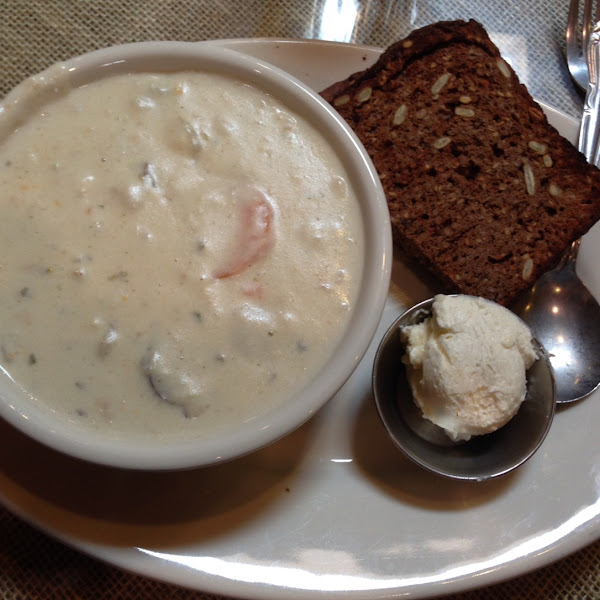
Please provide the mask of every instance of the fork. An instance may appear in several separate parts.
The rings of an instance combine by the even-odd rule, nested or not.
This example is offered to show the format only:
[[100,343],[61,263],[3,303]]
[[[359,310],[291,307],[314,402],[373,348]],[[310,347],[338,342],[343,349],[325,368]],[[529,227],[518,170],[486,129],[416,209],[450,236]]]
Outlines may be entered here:
[[597,5],[594,19],[592,20],[592,0],[584,0],[582,26],[579,34],[579,0],[570,0],[569,11],[566,33],[566,52],[568,68],[574,80],[580,88],[586,91],[586,95],[581,123],[578,148],[585,155],[588,162],[598,166],[600,162],[600,134],[598,130],[600,123],[600,92],[598,88],[600,84],[600,1]]
[[[586,93],[589,79],[587,61],[587,48],[592,27],[592,0],[585,0],[584,5],[581,31],[579,28],[579,0],[570,0],[566,34],[566,55],[568,67],[571,75],[578,86]],[[595,22],[600,21],[600,1],[596,9]]]

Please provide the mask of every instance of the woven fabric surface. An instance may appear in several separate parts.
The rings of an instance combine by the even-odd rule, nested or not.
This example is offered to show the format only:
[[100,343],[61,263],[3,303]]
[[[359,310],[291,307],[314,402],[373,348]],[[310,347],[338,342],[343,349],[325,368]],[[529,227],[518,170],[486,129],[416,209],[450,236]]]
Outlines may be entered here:
[[581,100],[565,69],[562,51],[567,3],[563,0],[541,3],[530,0],[504,0],[500,2],[481,2],[477,0],[366,0],[354,3],[357,10],[348,24],[327,20],[327,7],[332,4],[326,0],[299,2],[292,0],[163,0],[126,3],[115,1],[70,0],[54,1],[4,0],[0,22],[0,95],[4,94],[24,77],[36,73],[53,63],[90,50],[119,43],[149,40],[172,40],[193,41],[221,38],[276,37],[324,39],[385,47],[417,27],[442,19],[473,18],[481,22],[536,98],[574,116],[580,114]]
[[[568,77],[562,54],[563,31],[566,20],[567,1],[500,0],[494,3],[472,0],[368,0],[353,2],[356,17],[343,28],[326,20],[328,0],[241,0],[235,1],[205,0],[164,0],[129,2],[114,0],[0,0],[0,95],[4,94],[22,79],[47,67],[53,63],[87,51],[114,44],[148,40],[177,40],[192,41],[221,38],[273,37],[290,38],[316,38],[383,46],[388,45],[414,28],[436,20],[472,17],[481,21],[535,97],[573,116],[580,114],[582,100]],[[126,572],[85,556],[54,540],[0,507],[0,600],[104,600],[147,600],[156,599],[209,600],[216,596],[187,590]],[[452,600],[547,599],[582,600],[600,598],[600,543],[595,543],[555,564],[514,580],[480,590],[449,596]]]

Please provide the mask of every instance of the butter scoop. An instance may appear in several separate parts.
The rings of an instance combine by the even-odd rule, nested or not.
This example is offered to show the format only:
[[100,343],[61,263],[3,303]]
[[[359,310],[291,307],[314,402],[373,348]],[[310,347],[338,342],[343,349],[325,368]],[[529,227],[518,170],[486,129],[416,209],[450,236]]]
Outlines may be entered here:
[[408,379],[414,400],[426,419],[443,428],[452,441],[468,441],[472,436],[490,433],[505,425],[517,412],[526,395],[526,372],[538,357],[534,347],[530,330],[515,314],[498,304],[479,297],[460,295],[453,296],[437,295],[433,300],[430,316],[420,323],[403,327],[400,334],[407,350],[402,359],[406,366]]

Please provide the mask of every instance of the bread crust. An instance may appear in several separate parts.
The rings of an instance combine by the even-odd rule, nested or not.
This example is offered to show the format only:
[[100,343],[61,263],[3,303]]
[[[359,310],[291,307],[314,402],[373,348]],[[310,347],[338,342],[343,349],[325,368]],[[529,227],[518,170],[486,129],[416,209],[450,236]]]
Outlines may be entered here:
[[386,192],[395,243],[408,255],[436,275],[443,291],[479,295],[509,307],[546,271],[555,266],[574,239],[582,236],[600,217],[600,171],[587,163],[584,157],[548,123],[545,115],[479,23],[473,20],[440,22],[421,28],[388,48],[371,67],[327,88],[321,93],[353,128],[372,158]]

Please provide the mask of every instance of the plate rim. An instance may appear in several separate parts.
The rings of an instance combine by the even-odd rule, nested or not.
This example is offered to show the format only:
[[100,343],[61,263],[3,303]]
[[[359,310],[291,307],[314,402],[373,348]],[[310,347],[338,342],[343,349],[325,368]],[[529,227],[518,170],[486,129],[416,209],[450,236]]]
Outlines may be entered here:
[[[143,548],[120,548],[113,546],[105,546],[74,539],[44,523],[27,512],[25,507],[17,505],[6,498],[0,488],[0,502],[11,512],[41,531],[82,552],[119,568],[151,578],[203,592],[252,598],[305,598],[317,595],[322,596],[360,598],[390,598],[399,593],[407,593],[414,598],[425,598],[431,595],[457,593],[488,586],[532,572],[573,553],[600,538],[600,513],[564,537],[547,546],[543,550],[521,557],[516,561],[509,561],[496,565],[490,572],[480,575],[476,583],[472,581],[474,573],[435,584],[435,589],[421,586],[417,588],[384,588],[354,591],[339,590],[326,592],[291,588],[274,588],[263,583],[251,585],[235,580],[229,580],[200,573],[186,573],[185,569],[175,570],[174,576],[170,577],[158,572],[154,564],[142,559]],[[378,54],[383,50],[373,46],[297,38],[232,38],[199,42],[234,46],[253,45],[301,45],[344,48]],[[578,120],[544,103],[540,103],[547,113],[567,123],[576,130]],[[199,578],[205,580],[201,588],[197,585]]]

